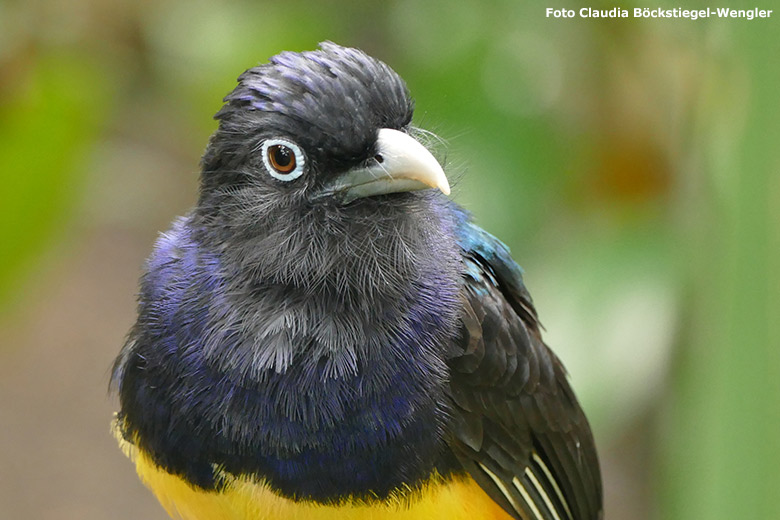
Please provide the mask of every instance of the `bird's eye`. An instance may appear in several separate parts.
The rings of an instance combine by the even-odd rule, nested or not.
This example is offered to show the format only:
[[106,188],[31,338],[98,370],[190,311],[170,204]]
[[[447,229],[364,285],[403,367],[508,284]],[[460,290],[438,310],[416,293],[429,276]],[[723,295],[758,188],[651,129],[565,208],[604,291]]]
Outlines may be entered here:
[[269,161],[273,169],[282,174],[288,174],[295,169],[296,163],[296,157],[294,152],[289,148],[283,145],[275,145],[268,148],[268,155]]
[[262,146],[263,161],[269,174],[275,178],[284,181],[291,181],[301,176],[303,172],[305,159],[301,150],[298,146],[291,142],[280,139],[271,139],[264,142]]

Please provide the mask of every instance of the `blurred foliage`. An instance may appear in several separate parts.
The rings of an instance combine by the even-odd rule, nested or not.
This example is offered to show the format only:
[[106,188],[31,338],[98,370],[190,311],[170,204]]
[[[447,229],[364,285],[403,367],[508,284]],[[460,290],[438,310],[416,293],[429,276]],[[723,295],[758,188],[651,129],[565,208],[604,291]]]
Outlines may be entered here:
[[667,397],[670,405],[662,448],[666,458],[662,494],[669,518],[780,518],[780,507],[774,494],[780,485],[780,276],[780,161],[777,145],[780,135],[780,100],[776,94],[780,81],[780,68],[775,58],[780,50],[780,40],[767,27],[744,24],[729,26],[729,33],[707,43],[722,47],[727,63],[711,60],[704,65],[705,79],[694,112],[694,127],[683,169],[701,183],[701,191],[685,193],[684,244],[679,253],[687,258],[686,324],[681,333]]
[[2,99],[0,106],[0,203],[3,217],[0,221],[0,305],[14,289],[19,290],[21,280],[30,274],[30,266],[45,249],[47,243],[63,230],[63,220],[78,201],[78,194],[85,172],[78,168],[80,159],[91,141],[95,139],[100,121],[106,114],[107,88],[94,64],[80,56],[61,52],[30,49],[31,55],[13,56],[20,61],[5,64],[3,80],[0,84]]
[[[524,267],[551,344],[564,360],[591,419],[604,455],[610,517],[704,518],[780,517],[772,491],[780,485],[780,300],[780,170],[777,148],[780,71],[775,20],[558,20],[545,18],[542,6],[506,0],[357,2],[332,0],[320,2],[54,0],[0,4],[0,307],[17,300],[54,250],[61,254],[95,229],[142,228],[149,238],[192,199],[198,157],[215,125],[211,118],[240,72],[283,50],[306,50],[326,39],[358,47],[386,61],[406,79],[417,101],[416,124],[439,133],[457,200],[472,211],[479,223],[508,243]],[[619,487],[619,471],[630,471],[639,490],[631,494]],[[626,470],[623,450],[628,441],[638,459]]]

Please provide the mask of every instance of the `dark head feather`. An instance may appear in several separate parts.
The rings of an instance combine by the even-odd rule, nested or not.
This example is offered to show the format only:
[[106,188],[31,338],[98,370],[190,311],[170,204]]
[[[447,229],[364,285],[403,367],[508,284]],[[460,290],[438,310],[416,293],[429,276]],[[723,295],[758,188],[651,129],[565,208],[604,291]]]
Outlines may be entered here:
[[[355,49],[324,42],[318,50],[299,53],[284,52],[240,75],[236,88],[225,97],[225,105],[215,116],[220,122],[203,158],[201,197],[194,214],[197,239],[223,251],[223,263],[240,275],[237,284],[249,279],[321,287],[324,283],[343,296],[351,289],[372,294],[381,291],[395,293],[408,281],[418,278],[420,267],[454,256],[452,240],[441,239],[442,219],[448,212],[435,208],[447,201],[441,194],[430,192],[403,193],[364,199],[344,207],[332,200],[311,197],[329,179],[372,158],[378,131],[383,128],[409,131],[414,106],[404,81],[389,66]],[[276,181],[265,172],[259,148],[264,139],[283,138],[297,143],[305,154],[306,168],[300,179],[287,183]]]
[[303,148],[318,181],[324,181],[322,174],[336,174],[372,156],[377,131],[381,128],[404,129],[410,124],[413,113],[413,102],[404,81],[388,66],[357,49],[342,47],[330,42],[323,42],[318,50],[299,53],[284,52],[272,58],[270,62],[247,70],[238,79],[239,85],[224,98],[225,104],[215,117],[220,122],[203,159],[203,183],[206,188],[217,182],[224,185],[225,175],[213,180],[218,170],[241,168],[253,159],[249,155],[265,137],[290,137]]

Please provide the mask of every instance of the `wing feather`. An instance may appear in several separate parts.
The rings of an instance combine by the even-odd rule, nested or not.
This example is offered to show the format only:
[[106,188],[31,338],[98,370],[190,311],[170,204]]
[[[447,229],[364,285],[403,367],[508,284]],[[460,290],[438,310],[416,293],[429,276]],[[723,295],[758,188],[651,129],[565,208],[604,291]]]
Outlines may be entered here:
[[450,395],[452,403],[451,449],[464,468],[493,499],[515,518],[526,520],[596,520],[603,517],[601,477],[593,439],[586,419],[568,383],[565,370],[555,354],[543,343],[537,316],[530,297],[522,281],[521,271],[511,258],[507,248],[496,239],[470,223],[462,225],[461,237],[466,273],[464,281],[462,323],[457,343],[450,353]]

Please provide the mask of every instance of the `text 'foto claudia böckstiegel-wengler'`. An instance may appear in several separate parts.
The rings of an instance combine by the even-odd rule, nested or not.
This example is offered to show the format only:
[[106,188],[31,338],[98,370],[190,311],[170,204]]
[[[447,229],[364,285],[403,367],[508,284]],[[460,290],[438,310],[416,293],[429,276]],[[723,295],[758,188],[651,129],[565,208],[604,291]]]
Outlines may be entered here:
[[546,8],[545,13],[547,18],[654,18],[658,19],[671,18],[681,18],[694,20],[706,18],[726,18],[750,20],[768,18],[772,16],[774,10],[757,8],[747,9],[735,9],[718,7],[702,9],[691,9],[675,8],[671,9],[657,8],[635,8],[631,10],[619,8],[605,9],[595,9],[588,7],[584,7],[578,10],[566,9]]

